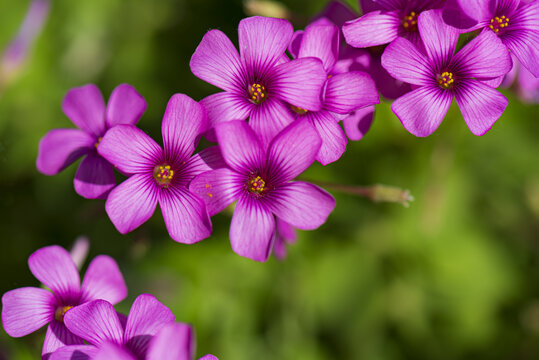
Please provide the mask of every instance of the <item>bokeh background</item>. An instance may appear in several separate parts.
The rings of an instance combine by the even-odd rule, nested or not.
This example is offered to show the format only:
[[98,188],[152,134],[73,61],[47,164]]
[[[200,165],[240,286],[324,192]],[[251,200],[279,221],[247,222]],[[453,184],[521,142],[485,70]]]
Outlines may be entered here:
[[[91,240],[90,257],[108,253],[118,261],[129,288],[129,297],[117,307],[125,313],[139,293],[151,293],[172,309],[179,321],[192,323],[196,329],[198,357],[211,352],[223,360],[272,359],[538,359],[539,351],[539,106],[522,104],[510,91],[504,91],[510,102],[505,114],[483,138],[469,132],[456,106],[452,108],[437,132],[428,138],[416,138],[405,131],[385,101],[378,108],[371,131],[359,142],[350,142],[343,159],[325,167],[313,166],[306,175],[317,180],[359,185],[382,183],[410,189],[416,200],[408,209],[398,204],[376,204],[364,198],[334,192],[338,205],[326,224],[316,231],[300,233],[284,262],[272,258],[266,263],[257,263],[232,253],[228,238],[229,213],[214,217],[214,235],[191,247],[175,243],[168,236],[159,211],[139,229],[125,236],[118,233],[105,214],[103,200],[83,200],[73,190],[74,165],[52,178],[36,172],[35,163],[39,139],[52,128],[73,126],[61,111],[61,100],[69,88],[95,82],[107,97],[118,83],[129,82],[145,97],[149,107],[138,125],[156,139],[160,139],[160,123],[167,101],[173,93],[185,93],[197,100],[217,90],[191,74],[188,64],[191,55],[207,30],[218,27],[237,43],[237,24],[246,14],[241,0],[53,0],[45,26],[23,65],[12,71],[0,90],[0,294],[18,287],[39,285],[27,268],[27,256],[42,246],[57,244],[69,248],[78,235],[85,235]],[[39,359],[44,330],[20,339],[13,339],[0,329],[0,359]],[[0,0],[0,49],[4,49],[14,37],[29,6],[29,0]],[[325,6],[325,0],[284,0],[298,29]]]

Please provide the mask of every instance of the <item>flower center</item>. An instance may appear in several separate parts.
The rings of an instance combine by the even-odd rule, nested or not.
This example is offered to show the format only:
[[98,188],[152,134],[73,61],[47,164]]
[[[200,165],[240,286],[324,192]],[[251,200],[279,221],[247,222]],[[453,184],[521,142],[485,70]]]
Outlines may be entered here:
[[305,109],[291,105],[290,104],[290,108],[296,113],[302,115],[307,113],[308,111],[309,110]]
[[417,23],[418,15],[416,12],[412,11],[409,15],[405,16],[402,21],[403,27],[406,31],[410,32],[417,31]]
[[263,193],[267,189],[266,187],[266,183],[261,177],[257,175],[257,176],[251,178],[248,182],[248,191],[254,194],[258,194],[259,195]]
[[170,165],[166,164],[161,165],[155,166],[153,174],[154,178],[159,185],[166,188],[170,186],[170,182],[171,183],[174,176],[174,170],[172,170]]
[[256,104],[260,104],[267,97],[267,93],[266,88],[262,85],[255,83],[253,84],[252,84],[249,90],[249,92],[250,100]]
[[99,137],[94,145],[96,149],[97,149],[99,145],[102,140],[102,137]]
[[501,17],[496,16],[490,20],[489,28],[494,32],[497,33],[507,27],[509,23],[509,18],[506,18],[508,17],[502,15]]
[[454,85],[454,80],[453,73],[445,71],[442,74],[438,75],[437,79],[439,86],[443,88],[444,89],[449,89],[453,87]]
[[59,322],[63,323],[64,315],[65,317],[66,312],[72,308],[74,307],[72,306],[59,306],[56,310],[54,316],[55,320]]

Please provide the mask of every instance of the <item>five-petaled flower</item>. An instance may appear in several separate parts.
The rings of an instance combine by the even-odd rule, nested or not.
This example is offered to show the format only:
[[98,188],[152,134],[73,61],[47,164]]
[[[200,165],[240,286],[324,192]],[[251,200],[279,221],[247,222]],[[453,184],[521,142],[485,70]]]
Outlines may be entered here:
[[19,337],[29,334],[49,323],[42,351],[44,356],[53,352],[62,346],[72,344],[83,344],[83,339],[69,331],[65,325],[65,316],[82,304],[98,299],[103,299],[113,304],[120,302],[127,296],[127,289],[124,280],[116,263],[112,258],[102,255],[95,258],[90,264],[81,285],[78,271],[68,252],[59,246],[50,246],[39,249],[30,256],[28,262],[31,273],[53,292],[41,288],[29,287],[20,288],[6,292],[2,298],[2,322],[5,330],[10,336]]
[[319,149],[321,141],[316,131],[307,120],[298,120],[291,124],[275,137],[266,151],[247,123],[239,120],[220,124],[216,127],[216,134],[225,161],[230,168],[219,169],[203,173],[195,178],[189,188],[205,199],[210,215],[214,215],[236,200],[237,202],[231,222],[230,237],[233,250],[240,255],[259,261],[266,261],[271,251],[276,216],[297,228],[305,230],[315,229],[324,223],[335,205],[335,201],[331,195],[317,186],[304,182],[291,180],[300,174],[312,164]]
[[109,192],[116,184],[113,166],[98,154],[97,149],[107,130],[121,124],[136,124],[146,109],[146,102],[134,88],[127,84],[122,84],[115,88],[110,97],[108,104],[106,106],[101,93],[95,85],[91,84],[72,89],[66,94],[61,107],[66,115],[79,129],[56,129],[49,132],[40,140],[39,151],[36,164],[39,171],[47,175],[55,175],[80,157],[84,157],[79,166],[74,179],[74,186],[77,193],[86,198],[105,198]]

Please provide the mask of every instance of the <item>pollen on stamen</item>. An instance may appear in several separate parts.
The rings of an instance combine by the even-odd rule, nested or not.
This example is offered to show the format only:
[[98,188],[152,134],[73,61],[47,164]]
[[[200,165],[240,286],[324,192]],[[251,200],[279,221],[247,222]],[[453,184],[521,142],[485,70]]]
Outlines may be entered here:
[[438,74],[437,81],[440,87],[444,89],[449,89],[453,87],[454,85],[454,78],[453,73],[445,71],[439,75]]
[[96,149],[97,149],[99,145],[102,140],[102,137],[99,137],[94,145]]
[[248,182],[248,191],[254,194],[260,195],[261,194],[267,189],[266,187],[266,183],[261,177],[257,175],[257,176],[251,178]]
[[154,178],[159,185],[163,187],[169,187],[171,182],[174,176],[174,170],[172,170],[170,165],[166,164],[161,165],[155,166],[153,174]]
[[307,113],[308,111],[309,110],[299,107],[295,107],[297,106],[290,105],[290,108],[296,113],[302,115]]
[[72,306],[61,306],[57,308],[54,315],[55,320],[62,323],[66,312],[72,308],[74,307]]
[[498,34],[503,29],[508,27],[509,22],[509,18],[503,15],[501,16],[497,16],[491,19],[488,27],[494,32]]
[[414,11],[413,11],[408,15],[403,18],[402,23],[404,30],[408,31],[409,32],[417,31],[417,22],[418,16],[419,14]]
[[260,104],[261,102],[267,98],[267,93],[266,88],[262,85],[255,83],[250,86],[249,91],[249,98],[252,102],[256,104]]

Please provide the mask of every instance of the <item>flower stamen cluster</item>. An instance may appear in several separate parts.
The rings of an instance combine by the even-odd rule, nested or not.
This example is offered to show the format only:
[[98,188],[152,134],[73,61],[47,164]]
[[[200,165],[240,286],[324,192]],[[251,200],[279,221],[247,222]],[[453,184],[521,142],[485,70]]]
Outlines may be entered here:
[[291,105],[290,104],[290,108],[296,113],[302,115],[306,114],[308,111],[308,110],[303,108]]
[[172,170],[170,165],[166,164],[162,165],[155,166],[154,171],[154,179],[156,180],[158,184],[164,187],[168,187],[170,184],[174,176],[174,170]]
[[508,26],[509,22],[509,18],[503,15],[500,17],[496,16],[490,20],[489,29],[496,33],[499,33],[500,29],[506,28]]
[[54,319],[59,322],[63,323],[63,320],[65,315],[67,311],[73,308],[74,307],[69,305],[67,306],[59,306],[56,310],[54,315]]
[[446,72],[441,73],[437,78],[439,86],[444,89],[449,89],[453,87],[454,85],[454,79],[453,74],[454,73],[445,71]]
[[251,193],[261,195],[267,189],[266,186],[266,182],[258,175],[248,180],[248,191]]
[[413,31],[417,31],[417,23],[418,15],[415,11],[411,11],[409,15],[405,16],[403,20],[402,19],[403,28],[407,31],[411,32]]
[[266,98],[267,94],[266,88],[262,85],[255,83],[250,88],[249,93],[250,99],[253,103],[258,104],[259,104]]

